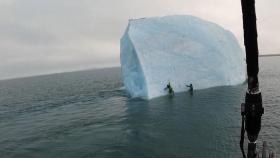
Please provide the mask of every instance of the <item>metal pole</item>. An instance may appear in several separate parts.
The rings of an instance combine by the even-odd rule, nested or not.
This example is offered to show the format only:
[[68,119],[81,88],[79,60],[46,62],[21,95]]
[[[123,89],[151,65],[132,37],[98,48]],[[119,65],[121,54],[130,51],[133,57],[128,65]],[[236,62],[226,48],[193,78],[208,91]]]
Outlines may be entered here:
[[[256,149],[256,143],[261,127],[261,117],[263,113],[262,100],[262,96],[259,87],[258,77],[259,67],[259,63],[258,58],[259,54],[257,36],[256,14],[255,7],[255,0],[241,0],[242,9],[243,17],[244,41],[246,52],[247,71],[248,79],[248,87],[245,98],[245,110],[242,112],[245,117],[245,128],[247,132],[248,140],[249,138],[247,157],[250,158],[254,158],[257,156]],[[240,147],[243,148],[243,144],[242,146],[240,142]],[[242,135],[240,139],[242,140]]]

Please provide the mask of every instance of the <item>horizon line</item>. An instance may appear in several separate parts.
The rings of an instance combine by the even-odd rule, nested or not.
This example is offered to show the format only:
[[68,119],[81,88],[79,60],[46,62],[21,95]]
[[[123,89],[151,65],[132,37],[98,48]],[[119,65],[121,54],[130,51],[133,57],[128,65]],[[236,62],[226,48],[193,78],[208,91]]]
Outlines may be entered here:
[[[55,75],[65,73],[80,72],[84,71],[99,70],[111,68],[119,68],[122,66],[113,66],[109,67],[106,67],[92,68],[77,70],[73,70],[61,72],[53,73],[39,74],[35,75],[31,75],[16,77],[6,78],[0,79],[0,82],[3,81],[18,79],[23,79],[33,77],[39,77],[51,75]],[[279,54],[275,53],[273,54],[259,54],[259,57],[267,57],[280,56],[280,52]]]
[[120,68],[120,66],[113,66],[109,67],[104,67],[90,68],[78,70],[73,70],[60,72],[52,73],[41,74],[31,75],[16,77],[6,78],[0,79],[0,82],[5,81],[11,80],[24,79],[35,77],[42,77],[52,75],[57,75],[67,73],[81,72],[85,71],[89,71],[98,70],[107,69]]

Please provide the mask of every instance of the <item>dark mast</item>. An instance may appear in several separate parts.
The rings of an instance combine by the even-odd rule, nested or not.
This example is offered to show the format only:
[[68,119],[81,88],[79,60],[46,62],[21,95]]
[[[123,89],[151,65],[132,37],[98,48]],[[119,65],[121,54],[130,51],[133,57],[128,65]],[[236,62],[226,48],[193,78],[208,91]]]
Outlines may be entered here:
[[243,16],[244,39],[244,41],[246,52],[247,71],[248,77],[248,89],[251,90],[258,88],[258,79],[259,65],[258,56],[259,54],[257,36],[258,36],[257,31],[256,19],[255,4],[255,0],[241,0]]

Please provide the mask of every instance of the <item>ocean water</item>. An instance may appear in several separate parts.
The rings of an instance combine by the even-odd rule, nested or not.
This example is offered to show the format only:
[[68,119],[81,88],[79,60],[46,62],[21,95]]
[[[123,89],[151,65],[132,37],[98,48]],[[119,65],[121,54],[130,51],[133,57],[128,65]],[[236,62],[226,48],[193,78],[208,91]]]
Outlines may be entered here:
[[[119,68],[112,68],[108,69],[75,72],[0,81],[0,158],[117,158],[186,158],[191,157],[200,158],[234,158],[241,157],[239,146],[241,118],[240,113],[240,105],[244,100],[246,85],[216,87],[202,90],[195,90],[193,96],[186,92],[177,94],[172,98],[166,96],[147,101],[129,98],[123,87]],[[259,138],[259,142],[267,140],[269,147],[280,154],[280,57],[262,57],[260,61],[260,83],[262,88],[265,111],[262,128]]]

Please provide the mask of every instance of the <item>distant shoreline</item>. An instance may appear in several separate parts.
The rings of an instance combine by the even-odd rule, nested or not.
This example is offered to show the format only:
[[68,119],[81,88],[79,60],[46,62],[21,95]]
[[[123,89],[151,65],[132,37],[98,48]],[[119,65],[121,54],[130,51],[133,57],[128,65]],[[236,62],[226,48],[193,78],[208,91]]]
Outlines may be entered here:
[[10,78],[6,78],[0,79],[0,82],[5,81],[15,80],[22,79],[26,79],[36,77],[52,76],[63,74],[66,74],[78,72],[93,71],[103,71],[105,69],[120,69],[120,66],[114,66],[112,67],[95,68],[91,68],[87,69],[75,70],[71,71],[59,72],[53,73],[39,74],[35,75],[25,76]]
[[[53,73],[41,74],[34,75],[28,76],[17,77],[7,78],[0,79],[0,81],[13,80],[17,79],[21,79],[33,77],[40,77],[44,76],[55,75],[63,73],[81,72],[82,71],[90,71],[97,70],[97,71],[109,68],[109,69],[112,68],[120,68],[120,66],[114,66],[112,67],[96,68],[87,69],[77,70],[62,72]],[[263,54],[259,55],[259,57],[267,57],[280,56],[280,54]]]
[[276,56],[280,56],[280,54],[262,54],[264,55],[259,55],[259,57],[267,57]]

